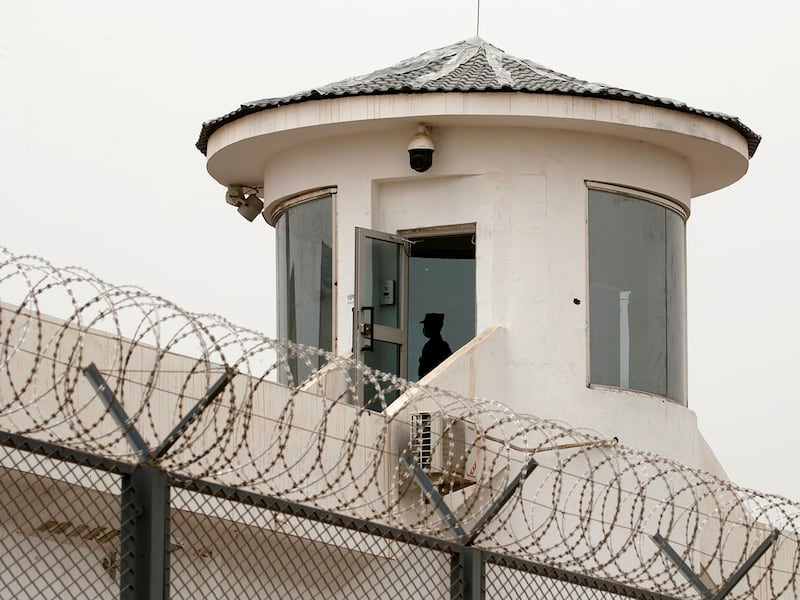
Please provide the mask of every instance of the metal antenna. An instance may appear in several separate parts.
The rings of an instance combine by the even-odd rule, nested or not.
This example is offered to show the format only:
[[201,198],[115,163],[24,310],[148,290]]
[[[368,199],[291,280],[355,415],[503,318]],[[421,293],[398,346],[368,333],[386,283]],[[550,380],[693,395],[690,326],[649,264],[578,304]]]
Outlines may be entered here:
[[476,29],[476,36],[480,38],[480,0],[477,0],[477,8]]

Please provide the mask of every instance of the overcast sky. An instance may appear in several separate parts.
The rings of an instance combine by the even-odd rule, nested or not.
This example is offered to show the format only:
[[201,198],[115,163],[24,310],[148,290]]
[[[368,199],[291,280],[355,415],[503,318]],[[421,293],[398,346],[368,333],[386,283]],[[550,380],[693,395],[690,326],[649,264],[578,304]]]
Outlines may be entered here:
[[[274,335],[274,237],[261,218],[250,224],[224,203],[224,189],[206,174],[204,158],[194,147],[202,121],[224,114],[246,101],[284,95],[380,68],[425,51],[476,35],[475,0],[225,1],[38,1],[0,0],[0,168],[2,197],[0,243],[16,253],[36,253],[60,265],[78,264],[113,282],[137,284],[195,311],[219,313],[236,322]],[[744,179],[725,190],[695,200],[688,228],[690,403],[709,442],[734,482],[800,500],[800,481],[795,462],[800,454],[800,393],[794,378],[800,353],[799,270],[797,165],[800,52],[800,3],[795,1],[679,0],[667,3],[638,0],[574,1],[482,0],[480,36],[508,52],[580,78],[682,100],[696,107],[733,114],[765,137]]]

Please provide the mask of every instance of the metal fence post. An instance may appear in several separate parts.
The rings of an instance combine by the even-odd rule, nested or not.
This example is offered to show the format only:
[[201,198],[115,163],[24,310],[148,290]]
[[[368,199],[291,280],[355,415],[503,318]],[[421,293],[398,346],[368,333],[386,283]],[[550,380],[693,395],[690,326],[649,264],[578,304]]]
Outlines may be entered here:
[[485,563],[483,555],[480,549],[465,545],[458,554],[451,554],[451,600],[485,600]]
[[121,496],[120,575],[120,600],[167,600],[169,595],[169,481],[166,473],[148,465],[138,465],[131,475],[123,477]]
[[167,474],[147,463],[162,457],[176,442],[185,431],[220,394],[235,375],[235,371],[227,370],[181,420],[155,451],[151,451],[148,445],[94,363],[90,363],[83,372],[117,425],[125,431],[127,441],[138,454],[140,462],[131,475],[122,476],[120,527],[120,600],[167,600],[169,596],[169,561],[170,541],[169,526],[170,504],[170,486]]

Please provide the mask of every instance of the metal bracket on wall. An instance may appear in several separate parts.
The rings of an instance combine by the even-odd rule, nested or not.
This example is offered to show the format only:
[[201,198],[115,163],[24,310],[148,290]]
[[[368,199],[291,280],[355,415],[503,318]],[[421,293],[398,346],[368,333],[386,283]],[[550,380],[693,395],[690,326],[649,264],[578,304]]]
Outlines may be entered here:
[[127,440],[132,449],[138,453],[142,462],[146,462],[149,457],[149,447],[132,422],[124,409],[93,362],[83,369],[83,374],[88,380],[110,414],[119,427],[123,429]]
[[465,546],[471,545],[487,522],[495,516],[511,498],[518,487],[522,484],[538,465],[535,459],[530,456],[521,470],[495,499],[488,508],[475,523],[468,534],[458,519],[444,501],[436,487],[408,450],[400,455],[405,466],[423,492],[428,501],[442,518],[450,527],[460,543]]
[[494,517],[512,497],[517,490],[538,465],[533,456],[529,456],[523,468],[495,499],[467,533],[457,517],[446,504],[436,487],[414,458],[408,449],[401,454],[401,461],[422,491],[428,501],[440,516],[448,525],[462,547],[461,552],[451,557],[451,598],[462,600],[485,600],[485,591],[482,584],[485,580],[485,562],[481,550],[472,545],[486,523]]
[[671,562],[676,565],[678,569],[701,595],[704,598],[709,599],[712,597],[711,592],[705,584],[701,581],[699,577],[672,547],[666,539],[658,533],[651,536],[651,538],[658,547],[659,550],[669,558]]
[[449,526],[457,538],[463,538],[467,535],[458,519],[446,504],[438,491],[428,476],[413,457],[410,452],[406,450],[402,453],[401,458],[406,468],[413,477],[415,481],[422,491],[428,501],[440,516]]
[[226,371],[207,391],[204,395],[181,420],[152,454],[152,458],[158,459],[165,454],[186,430],[200,415],[219,395],[233,378],[237,372],[226,369]]
[[739,568],[723,586],[719,590],[712,600],[721,600],[727,596],[739,582],[778,538],[780,531],[775,529],[756,549],[753,553]]
[[142,462],[162,457],[174,444],[186,430],[219,395],[236,374],[234,370],[227,369],[207,391],[204,395],[190,410],[164,439],[162,443],[152,452],[145,441],[93,362],[83,369],[84,375],[89,381],[117,425],[124,430],[129,444],[139,455]]
[[668,541],[658,533],[654,534],[651,538],[661,551],[677,566],[680,571],[706,600],[723,600],[734,588],[778,538],[780,531],[776,529],[757,547],[753,553],[733,574],[719,589],[714,595],[671,546]]
[[539,464],[531,455],[525,463],[523,468],[512,480],[503,491],[492,503],[474,525],[469,535],[463,541],[464,545],[471,545],[486,523],[496,516],[496,515],[511,498],[517,489],[530,475]]

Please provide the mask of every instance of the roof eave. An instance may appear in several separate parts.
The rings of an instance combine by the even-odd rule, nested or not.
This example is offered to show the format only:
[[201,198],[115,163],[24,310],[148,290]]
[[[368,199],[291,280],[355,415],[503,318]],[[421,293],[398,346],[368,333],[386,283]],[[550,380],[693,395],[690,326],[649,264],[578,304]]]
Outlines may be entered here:
[[207,157],[208,141],[215,131],[225,125],[251,114],[288,105],[320,100],[362,96],[372,96],[400,94],[461,93],[483,93],[512,92],[516,93],[556,95],[576,97],[589,97],[658,107],[708,118],[722,123],[733,129],[743,136],[747,143],[749,159],[753,157],[762,138],[738,118],[721,113],[713,113],[682,104],[669,103],[648,97],[629,97],[607,92],[579,92],[567,93],[560,91],[536,90],[516,90],[506,86],[494,88],[473,89],[456,91],[439,89],[423,89],[406,87],[349,94],[336,94],[322,95],[316,89],[288,98],[275,98],[241,105],[238,109],[203,124],[196,146]]

